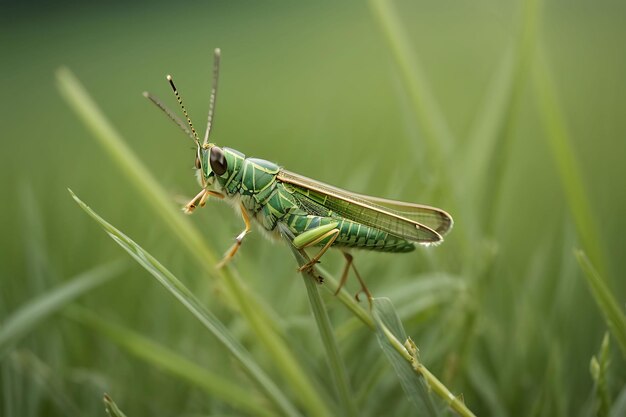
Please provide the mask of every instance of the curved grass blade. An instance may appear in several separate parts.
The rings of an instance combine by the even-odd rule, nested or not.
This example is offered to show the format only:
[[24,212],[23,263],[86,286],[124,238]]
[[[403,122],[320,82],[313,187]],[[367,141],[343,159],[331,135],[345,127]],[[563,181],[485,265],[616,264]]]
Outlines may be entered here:
[[132,240],[103,219],[91,209],[74,194],[70,191],[72,196],[82,209],[101,225],[113,240],[121,246],[134,259],[152,275],[190,312],[214,335],[242,366],[257,384],[261,391],[265,393],[270,401],[285,414],[291,416],[299,416],[300,414],[283,393],[258,365],[243,346],[233,337],[225,326],[207,309],[197,299],[188,288],[152,256]]
[[0,360],[7,353],[10,348],[42,321],[49,317],[79,296],[88,292],[118,275],[124,268],[124,264],[118,261],[96,267],[81,274],[67,282],[62,284],[49,292],[27,302],[4,321],[0,330]]
[[228,381],[162,345],[126,328],[112,323],[86,309],[72,306],[65,311],[70,318],[92,328],[101,333],[135,356],[181,379],[202,389],[210,395],[229,404],[234,408],[252,415],[269,417],[278,415],[269,411],[248,391],[232,382]]
[[127,417],[119,408],[109,395],[105,393],[103,397],[103,401],[105,405],[105,409],[107,413],[110,417]]
[[577,250],[575,254],[580,265],[584,272],[594,298],[603,314],[607,326],[617,341],[624,357],[626,357],[626,316],[604,280],[599,274],[589,260],[583,251]]

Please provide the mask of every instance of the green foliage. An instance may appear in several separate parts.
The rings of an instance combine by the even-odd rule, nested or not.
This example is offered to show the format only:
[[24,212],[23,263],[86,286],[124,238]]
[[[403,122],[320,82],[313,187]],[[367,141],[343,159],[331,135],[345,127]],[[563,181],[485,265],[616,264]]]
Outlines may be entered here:
[[[624,29],[621,19],[626,9],[620,2],[405,2],[324,2],[271,5],[198,3],[173,11],[170,3],[93,5],[65,10],[17,4],[4,24],[2,125],[4,141],[0,176],[5,197],[0,202],[3,235],[0,268],[0,416],[105,415],[100,398],[110,392],[127,415],[402,415],[463,414],[464,403],[475,415],[622,416],[626,410],[624,305],[626,257],[622,257],[626,202],[623,185],[626,125]],[[140,96],[147,88],[176,108],[163,76],[172,72],[196,126],[202,126],[208,102],[211,49],[222,47],[223,61],[213,138],[218,143],[281,164],[294,171],[357,192],[435,205],[452,213],[456,224],[443,245],[400,256],[355,252],[355,263],[375,297],[373,316],[365,302],[354,301],[355,279],[334,296],[343,259],[329,252],[319,270],[324,286],[298,277],[288,244],[272,244],[252,233],[229,268],[213,268],[242,226],[228,208],[212,202],[188,218],[178,208],[199,190],[189,170],[194,158],[187,139]],[[135,264],[118,264],[120,253],[66,195],[68,186],[145,249],[115,235],[167,284],[168,292]],[[67,69],[57,73],[62,94],[79,118],[63,104],[51,76],[60,64],[73,70],[91,93],[92,100]],[[120,412],[111,400],[104,400],[109,413]],[[608,329],[613,343],[598,343]]]

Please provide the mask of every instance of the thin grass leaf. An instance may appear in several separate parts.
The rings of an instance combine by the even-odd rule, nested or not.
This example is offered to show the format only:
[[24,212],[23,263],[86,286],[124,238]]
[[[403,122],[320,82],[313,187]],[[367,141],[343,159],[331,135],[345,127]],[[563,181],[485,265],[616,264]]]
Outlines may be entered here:
[[579,264],[583,270],[593,296],[598,306],[602,312],[607,326],[617,341],[624,357],[626,357],[626,316],[605,281],[599,274],[583,251],[577,250],[575,254]]
[[[325,350],[329,368],[336,390],[342,410],[342,415],[349,416],[357,416],[358,412],[354,399],[354,394],[351,389],[344,362],[340,356],[337,342],[327,313],[315,282],[318,278],[312,273],[302,272],[302,276],[307,292],[310,304]],[[292,251],[299,265],[303,266],[309,261],[308,257],[303,250],[299,250],[292,244],[293,238],[288,228],[281,226],[281,233]]]
[[445,162],[448,158],[454,142],[451,132],[430,88],[421,65],[410,44],[409,38],[405,31],[397,12],[389,0],[370,0],[369,4],[374,16],[378,21],[388,42],[391,47],[393,55],[401,71],[404,83],[407,87],[415,115],[418,121],[428,148],[429,159],[434,167],[446,166]]
[[103,401],[105,405],[105,409],[107,413],[110,417],[127,417],[119,408],[117,405],[109,395],[105,393],[103,397]]
[[229,404],[234,408],[252,415],[268,417],[277,415],[266,408],[264,404],[247,390],[232,382],[226,380],[221,376],[201,367],[196,363],[189,360],[164,346],[133,331],[105,320],[96,314],[88,310],[71,305],[65,312],[69,318],[91,327],[104,335],[133,355],[181,379],[181,380],[199,387],[212,397],[216,398]]
[[594,400],[595,404],[595,416],[600,417],[608,417],[611,406],[610,397],[607,384],[607,373],[610,361],[609,338],[609,334],[606,332],[603,338],[598,356],[593,356],[590,363],[590,372],[594,381],[595,389],[595,396]]
[[258,339],[265,347],[274,360],[276,367],[284,376],[310,415],[323,417],[328,414],[325,405],[312,381],[307,378],[307,373],[288,347],[281,332],[281,327],[272,314],[266,312],[266,305],[260,302],[231,265],[219,269],[213,268],[218,258],[214,252],[206,243],[202,236],[168,199],[167,194],[126,144],[119,133],[115,130],[73,74],[67,69],[60,69],[57,73],[58,84],[62,94],[68,103],[92,131],[99,142],[121,168],[148,203],[147,206],[155,210],[198,263],[210,276],[221,279],[230,299],[235,301],[237,307]]
[[[436,409],[431,397],[431,390],[449,405],[451,409],[463,417],[475,416],[465,405],[461,399],[453,395],[447,387],[440,381],[420,362],[417,348],[411,339],[406,336],[403,326],[389,299],[385,298],[374,298],[372,313],[376,323],[376,332],[379,343],[385,354],[390,361],[400,379],[402,386],[413,404],[420,410],[425,410],[430,415],[438,415],[442,413]],[[405,340],[404,345],[399,340]]]
[[103,219],[72,193],[72,196],[82,209],[98,222],[114,241],[116,242],[153,276],[195,317],[202,323],[233,356],[241,365],[258,385],[259,389],[266,394],[269,400],[280,410],[287,415],[294,416],[299,416],[300,414],[283,393],[258,365],[244,347],[233,337],[225,326],[209,311],[195,297],[188,288],[152,256],[124,234]]
[[603,246],[603,241],[600,236],[588,195],[585,188],[582,173],[575,154],[571,138],[553,79],[551,70],[546,60],[544,51],[540,48],[534,67],[533,76],[535,96],[537,100],[546,135],[568,203],[583,248],[590,258],[592,263],[599,269],[601,275],[606,277],[608,272]]
[[517,127],[518,111],[523,93],[527,83],[528,73],[533,58],[537,35],[537,29],[540,16],[541,0],[526,0],[523,5],[521,27],[521,31],[513,52],[505,54],[504,61],[500,68],[503,73],[495,75],[492,93],[470,142],[470,159],[465,160],[465,152],[462,157],[467,163],[463,172],[469,173],[471,182],[465,188],[479,197],[475,201],[484,203],[479,212],[483,214],[482,222],[490,232],[493,227],[500,195],[503,190],[502,183],[511,155],[511,149]]
[[436,408],[431,395],[431,392],[423,376],[415,371],[410,362],[407,362],[407,357],[399,354],[398,349],[400,348],[408,353],[404,346],[399,347],[395,342],[388,337],[390,333],[396,341],[403,340],[408,340],[403,327],[391,304],[390,300],[386,298],[376,298],[373,302],[373,314],[377,327],[376,334],[380,345],[385,355],[392,365],[408,398],[422,415],[431,416],[437,416],[441,414]]
[[31,300],[14,312],[5,320],[0,328],[0,360],[7,353],[10,347],[14,345],[23,337],[31,331],[40,323],[77,298],[103,284],[121,273],[125,266],[121,261],[102,265],[82,273],[45,294]]

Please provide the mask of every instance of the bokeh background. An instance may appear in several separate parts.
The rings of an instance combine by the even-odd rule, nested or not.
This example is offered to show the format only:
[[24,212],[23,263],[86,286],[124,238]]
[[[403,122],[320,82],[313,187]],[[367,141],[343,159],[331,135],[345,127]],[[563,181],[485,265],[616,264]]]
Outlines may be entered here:
[[[59,95],[55,73],[62,65],[75,73],[122,136],[177,204],[199,191],[192,171],[194,154],[190,141],[140,94],[147,89],[179,111],[164,77],[173,74],[196,126],[203,127],[208,104],[213,47],[222,48],[222,65],[213,141],[280,164],[296,172],[358,192],[439,206],[452,213],[457,223],[443,245],[404,255],[356,253],[356,262],[374,294],[392,298],[426,365],[478,415],[594,415],[598,399],[588,365],[608,329],[573,253],[583,248],[623,309],[626,291],[623,235],[626,231],[625,142],[626,5],[617,1],[398,1],[381,9],[378,2],[197,2],[23,3],[4,6],[0,17],[1,153],[0,327],[20,308],[89,269],[126,259],[119,276],[74,301],[104,319],[150,338],[230,380],[250,385],[226,352],[145,271],[131,261],[70,198],[67,187],[176,273],[236,334],[271,375],[274,365],[220,290],[221,283],[209,280],[126,176]],[[62,308],[10,343],[0,359],[0,414],[8,416],[63,415],[102,415],[101,395],[109,391],[128,415],[246,415],[225,402],[131,354],[94,329],[69,319]],[[334,397],[303,285],[288,248],[252,233],[233,263],[251,289],[271,309],[327,398]],[[373,336],[359,326],[344,327],[351,317],[330,294],[325,297],[334,324],[343,331],[340,345],[363,415],[405,415],[412,410]],[[190,218],[218,254],[227,249],[243,224],[229,206],[213,202]],[[607,391],[611,400],[624,399],[624,359],[613,339]],[[340,255],[325,256],[324,263],[334,274],[341,270]],[[398,19],[385,26],[383,11],[391,7]],[[566,148],[555,145],[554,135],[565,139]],[[394,43],[393,33],[402,33],[403,44]],[[575,165],[560,165],[571,154]]]

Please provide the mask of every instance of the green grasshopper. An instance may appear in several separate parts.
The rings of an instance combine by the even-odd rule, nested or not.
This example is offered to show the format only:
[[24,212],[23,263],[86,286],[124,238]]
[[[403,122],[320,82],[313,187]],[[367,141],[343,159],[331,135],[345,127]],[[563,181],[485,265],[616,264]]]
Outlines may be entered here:
[[265,230],[277,237],[283,232],[292,237],[292,244],[299,250],[316,246],[322,249],[298,270],[309,272],[331,246],[340,249],[345,258],[346,262],[337,291],[345,284],[351,265],[361,285],[362,291],[371,299],[371,295],[353,264],[353,259],[347,250],[354,248],[388,252],[409,252],[415,250],[415,243],[426,246],[440,243],[453,224],[451,216],[443,210],[427,206],[367,196],[343,190],[289,171],[270,161],[248,157],[234,149],[218,146],[209,142],[214,113],[219,72],[220,50],[215,48],[213,75],[207,126],[203,140],[201,143],[171,76],[166,76],[187,121],[187,126],[157,99],[149,93],[143,93],[173,120],[196,144],[195,165],[202,190],[182,208],[187,213],[191,213],[198,207],[203,207],[210,196],[228,201],[241,212],[245,227],[217,267],[222,266],[232,259],[240,247],[245,237],[251,230],[251,220],[255,220]]

